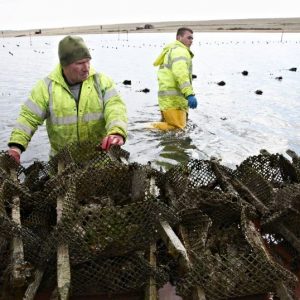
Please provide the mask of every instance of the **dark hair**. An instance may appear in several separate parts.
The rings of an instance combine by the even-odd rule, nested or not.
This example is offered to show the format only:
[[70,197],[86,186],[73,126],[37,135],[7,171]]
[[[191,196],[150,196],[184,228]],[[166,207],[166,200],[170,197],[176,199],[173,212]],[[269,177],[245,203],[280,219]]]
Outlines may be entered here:
[[178,29],[177,32],[176,37],[181,36],[183,36],[187,30],[189,32],[192,34],[193,34],[193,32],[190,28],[184,27],[182,27]]

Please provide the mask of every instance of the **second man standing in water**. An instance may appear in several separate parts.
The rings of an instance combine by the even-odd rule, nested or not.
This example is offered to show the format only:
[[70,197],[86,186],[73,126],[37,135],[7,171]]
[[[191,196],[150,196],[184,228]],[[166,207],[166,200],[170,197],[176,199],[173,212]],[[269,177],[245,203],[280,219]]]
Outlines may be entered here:
[[177,30],[176,41],[166,46],[155,61],[153,66],[159,66],[158,75],[158,82],[159,86],[158,97],[159,106],[162,116],[162,122],[153,123],[153,127],[163,130],[182,129],[186,127],[188,107],[193,109],[197,107],[197,100],[192,85],[192,59],[194,55],[190,49],[193,41],[193,32],[191,29],[182,27]]

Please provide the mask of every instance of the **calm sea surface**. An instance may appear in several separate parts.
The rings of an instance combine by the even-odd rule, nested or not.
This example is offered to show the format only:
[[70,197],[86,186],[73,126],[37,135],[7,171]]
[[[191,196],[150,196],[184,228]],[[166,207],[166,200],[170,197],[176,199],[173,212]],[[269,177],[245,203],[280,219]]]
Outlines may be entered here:
[[[131,153],[130,159],[143,164],[151,161],[154,166],[165,168],[191,158],[208,159],[212,156],[222,158],[222,164],[233,167],[251,155],[257,155],[262,147],[272,153],[284,153],[288,148],[300,153],[300,34],[276,33],[194,33],[194,43],[191,49],[195,55],[193,62],[193,74],[197,75],[193,83],[198,101],[198,109],[190,111],[188,129],[184,132],[175,132],[163,133],[147,129],[150,123],[159,120],[160,116],[157,100],[157,91],[156,70],[152,64],[164,45],[174,40],[174,34],[129,34],[123,33],[110,35],[82,35],[91,50],[92,64],[99,72],[103,72],[113,78],[119,91],[127,105],[129,120],[129,137],[124,148]],[[32,87],[38,79],[43,78],[54,68],[58,61],[57,46],[61,36],[48,37],[37,36],[33,37],[0,38],[0,149],[4,151],[12,129],[19,112],[20,104],[26,100]],[[49,145],[45,129],[43,125],[35,134],[28,149],[22,156],[22,163],[27,165],[38,159],[48,161]],[[122,85],[125,78],[133,81],[131,86]],[[145,88],[151,89],[149,93],[140,92]],[[264,94],[256,95],[255,90],[261,90]],[[249,72],[248,76],[241,75],[244,70]],[[221,81],[226,82],[224,86],[217,85]],[[296,72],[289,71],[292,67],[297,68]]]

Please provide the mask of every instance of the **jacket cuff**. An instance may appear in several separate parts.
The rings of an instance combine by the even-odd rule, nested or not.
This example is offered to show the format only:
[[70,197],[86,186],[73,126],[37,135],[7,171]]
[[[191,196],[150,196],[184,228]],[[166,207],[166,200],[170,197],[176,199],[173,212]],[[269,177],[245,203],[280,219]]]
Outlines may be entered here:
[[17,143],[15,143],[11,142],[13,143],[8,143],[8,146],[11,147],[15,147],[21,150],[21,152],[24,152],[25,150],[25,148],[21,145]]

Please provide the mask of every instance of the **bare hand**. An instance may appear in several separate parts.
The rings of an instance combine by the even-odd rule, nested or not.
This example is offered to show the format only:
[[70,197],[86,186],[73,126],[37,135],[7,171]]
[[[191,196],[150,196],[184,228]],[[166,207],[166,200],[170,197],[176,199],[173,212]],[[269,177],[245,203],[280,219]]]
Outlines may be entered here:
[[120,146],[124,144],[124,138],[120,135],[115,134],[113,135],[109,135],[107,136],[102,140],[101,147],[103,150],[108,151],[112,145],[118,145]]

